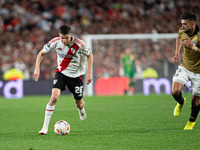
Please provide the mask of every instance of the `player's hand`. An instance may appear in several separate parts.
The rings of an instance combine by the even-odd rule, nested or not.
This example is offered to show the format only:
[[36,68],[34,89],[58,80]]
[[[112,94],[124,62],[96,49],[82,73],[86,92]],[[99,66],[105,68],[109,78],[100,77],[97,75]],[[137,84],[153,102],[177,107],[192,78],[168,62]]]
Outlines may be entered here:
[[40,73],[38,71],[34,71],[33,78],[36,82],[38,81]]
[[191,48],[193,47],[193,43],[192,43],[191,39],[187,38],[183,41],[183,43],[186,47]]
[[86,77],[86,82],[87,84],[91,83],[92,79],[91,74],[87,74]]
[[173,59],[173,61],[175,64],[178,63],[178,56],[174,56]]
[[187,38],[187,39],[183,41],[183,44],[187,47],[193,49],[193,50],[198,51],[198,49],[194,43],[193,45],[193,41],[192,43],[191,39]]

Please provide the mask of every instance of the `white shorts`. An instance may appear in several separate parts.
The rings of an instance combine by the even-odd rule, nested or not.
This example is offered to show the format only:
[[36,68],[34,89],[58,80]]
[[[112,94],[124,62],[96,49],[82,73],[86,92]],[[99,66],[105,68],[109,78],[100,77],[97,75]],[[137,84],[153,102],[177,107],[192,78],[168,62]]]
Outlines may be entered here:
[[186,85],[190,80],[191,82],[191,86],[193,95],[198,96],[200,96],[200,74],[197,74],[189,71],[185,68],[183,66],[179,66],[177,70],[176,71],[175,75],[173,77],[173,82],[178,82],[184,85]]

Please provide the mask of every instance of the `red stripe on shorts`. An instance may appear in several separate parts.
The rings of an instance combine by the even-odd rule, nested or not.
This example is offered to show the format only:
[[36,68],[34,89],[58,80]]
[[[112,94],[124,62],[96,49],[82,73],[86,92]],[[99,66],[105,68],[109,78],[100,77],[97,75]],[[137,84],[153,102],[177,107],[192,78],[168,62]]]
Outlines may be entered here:
[[81,76],[78,77],[81,79],[81,80],[83,84],[83,81],[81,77]]
[[58,71],[59,73],[59,70],[58,68],[55,72],[55,76]]

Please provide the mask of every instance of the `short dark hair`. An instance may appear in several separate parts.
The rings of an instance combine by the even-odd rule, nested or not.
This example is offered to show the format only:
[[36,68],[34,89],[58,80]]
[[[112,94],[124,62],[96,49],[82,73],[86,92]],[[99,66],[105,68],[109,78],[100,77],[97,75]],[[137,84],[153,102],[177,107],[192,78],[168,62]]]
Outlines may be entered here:
[[60,25],[59,32],[59,33],[64,35],[72,33],[71,32],[71,27],[70,27],[66,25],[62,25],[61,27]]
[[182,15],[182,19],[185,20],[196,21],[196,15],[188,12],[187,12]]

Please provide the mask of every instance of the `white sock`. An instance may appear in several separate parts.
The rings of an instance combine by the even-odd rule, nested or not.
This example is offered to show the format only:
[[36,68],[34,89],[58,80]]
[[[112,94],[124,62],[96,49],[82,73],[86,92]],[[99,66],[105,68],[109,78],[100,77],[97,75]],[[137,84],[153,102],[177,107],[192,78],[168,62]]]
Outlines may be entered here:
[[54,111],[55,107],[55,105],[53,106],[51,106],[47,104],[45,114],[44,123],[43,127],[44,127],[48,128],[50,120],[51,117]]

